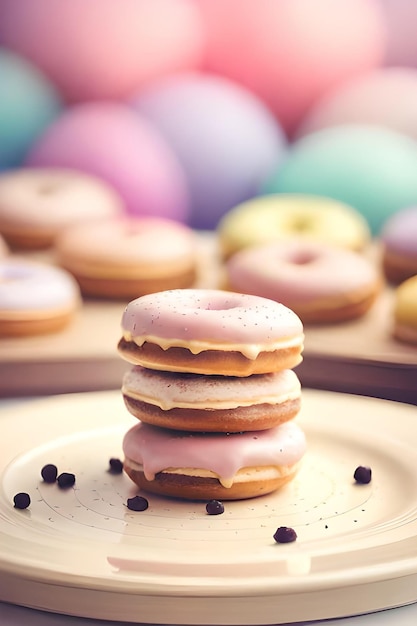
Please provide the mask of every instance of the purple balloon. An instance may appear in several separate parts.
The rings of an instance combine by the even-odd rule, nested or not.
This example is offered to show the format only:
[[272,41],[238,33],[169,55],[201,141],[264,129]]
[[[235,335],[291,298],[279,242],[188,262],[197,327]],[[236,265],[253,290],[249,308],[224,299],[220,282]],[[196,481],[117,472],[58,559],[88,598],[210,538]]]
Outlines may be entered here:
[[67,167],[82,171],[103,179],[117,190],[124,201],[127,212],[131,214],[160,216],[187,222],[189,209],[189,197],[186,178],[181,166],[166,141],[150,123],[135,113],[126,104],[90,102],[70,107],[51,125],[34,145],[27,156],[26,165],[38,167]]
[[279,123],[264,103],[251,92],[227,79],[202,73],[181,73],[155,82],[146,89],[141,90],[131,102],[135,110],[150,121],[162,134],[182,165],[187,178],[191,197],[191,209],[190,226],[201,229],[214,229],[222,215],[236,205],[256,195],[267,176],[283,159],[287,146],[287,140]]

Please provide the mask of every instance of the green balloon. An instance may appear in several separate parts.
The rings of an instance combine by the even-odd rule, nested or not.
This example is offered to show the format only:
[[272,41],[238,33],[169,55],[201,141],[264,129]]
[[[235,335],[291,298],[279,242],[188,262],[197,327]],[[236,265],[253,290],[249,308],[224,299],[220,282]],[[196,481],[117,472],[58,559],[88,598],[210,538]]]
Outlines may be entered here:
[[291,145],[287,157],[265,182],[260,193],[304,193],[324,196],[338,200],[354,207],[365,217],[374,236],[379,233],[384,222],[394,213],[403,208],[417,203],[417,142],[410,137],[383,127],[358,125],[344,125],[325,129],[305,136]]

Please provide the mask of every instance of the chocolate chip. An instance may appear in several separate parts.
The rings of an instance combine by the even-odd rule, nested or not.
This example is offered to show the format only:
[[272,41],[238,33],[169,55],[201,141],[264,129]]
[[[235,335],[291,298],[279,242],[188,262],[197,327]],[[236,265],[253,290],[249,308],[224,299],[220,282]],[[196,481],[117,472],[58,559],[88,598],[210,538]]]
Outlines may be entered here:
[[112,456],[109,461],[109,471],[114,474],[118,474],[122,473],[123,469],[123,465],[122,461],[118,458],[113,458]]
[[223,503],[217,500],[213,499],[213,500],[208,501],[206,505],[206,512],[210,515],[218,515],[224,513],[224,507]]
[[289,527],[281,526],[283,527],[278,527],[276,531],[273,536],[274,540],[278,543],[288,543],[293,542],[297,539],[297,535],[294,529]]
[[149,503],[147,499],[143,497],[139,496],[134,496],[134,497],[127,499],[127,505],[128,509],[136,511],[143,511],[147,509],[149,505]]
[[355,469],[354,474],[354,479],[357,483],[362,484],[367,484],[371,482],[372,476],[372,471],[370,467],[364,466],[359,466]]
[[48,483],[53,483],[56,481],[58,473],[57,467],[53,464],[47,464],[41,468],[41,475],[44,481]]
[[20,492],[15,495],[13,499],[15,508],[20,509],[25,509],[29,507],[31,502],[31,500],[29,494],[24,492]]
[[75,475],[72,473],[62,472],[57,478],[57,482],[59,487],[62,488],[67,488],[72,487],[75,483]]

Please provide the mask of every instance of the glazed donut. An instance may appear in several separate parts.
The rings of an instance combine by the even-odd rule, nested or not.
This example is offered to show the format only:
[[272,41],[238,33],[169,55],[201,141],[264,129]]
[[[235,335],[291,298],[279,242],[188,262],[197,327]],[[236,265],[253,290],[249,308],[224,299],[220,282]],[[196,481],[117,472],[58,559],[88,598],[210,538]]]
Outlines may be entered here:
[[396,288],[394,294],[394,317],[393,334],[395,338],[403,342],[413,344],[417,344],[417,275],[407,279]]
[[293,368],[300,362],[304,336],[302,322],[295,313],[280,303],[254,296],[209,289],[179,289],[150,294],[134,300],[127,305],[122,317],[122,327],[123,335],[118,345],[121,356],[131,363],[158,370],[234,376],[246,376],[258,373],[267,373]]
[[329,198],[299,194],[276,194],[255,198],[239,205],[227,212],[219,222],[217,232],[221,257],[227,259],[241,249],[296,237],[359,251],[364,249],[371,239],[370,229],[366,220],[360,213],[350,206]]
[[392,284],[398,284],[417,274],[417,206],[412,206],[401,210],[391,216],[385,223],[381,232],[380,237],[382,244],[382,259],[383,269],[386,277]]
[[196,279],[197,265],[196,237],[193,231],[187,226],[165,218],[124,216],[120,218],[111,218],[94,224],[86,223],[71,227],[57,237],[55,247],[57,262],[63,267],[72,273],[77,280],[84,295],[114,299],[118,298],[127,300],[160,290],[191,287]]
[[176,430],[211,432],[235,432],[253,430],[262,430],[276,426],[295,417],[300,410],[301,400],[300,382],[292,369],[269,374],[255,375],[246,378],[234,377],[167,372],[159,372],[136,365],[132,370],[126,373],[123,379],[122,392],[126,406],[130,413],[145,423]]
[[0,235],[0,258],[2,258],[6,257],[9,253],[9,249],[7,245],[5,240],[1,234]]
[[261,431],[230,434],[222,433],[189,433],[167,430],[139,422],[127,432],[123,440],[124,468],[128,476],[142,489],[159,494],[181,498],[201,500],[218,499],[229,500],[255,497],[275,491],[294,477],[306,450],[305,434],[293,420],[273,428]]
[[225,271],[227,288],[233,291],[248,293],[278,301],[290,308],[300,317],[303,323],[337,322],[356,318],[365,314],[374,302],[381,289],[381,281],[378,271],[371,262],[360,253],[300,239],[294,239],[241,250],[227,261]]
[[11,256],[0,262],[0,337],[20,337],[58,332],[69,324],[81,303],[78,285],[71,275],[59,268]]
[[12,247],[20,249],[41,249],[51,247],[57,234],[70,225],[88,220],[105,218],[123,213],[123,204],[116,192],[102,180],[77,171],[62,169],[50,169],[23,168],[3,173],[0,177],[0,231]]

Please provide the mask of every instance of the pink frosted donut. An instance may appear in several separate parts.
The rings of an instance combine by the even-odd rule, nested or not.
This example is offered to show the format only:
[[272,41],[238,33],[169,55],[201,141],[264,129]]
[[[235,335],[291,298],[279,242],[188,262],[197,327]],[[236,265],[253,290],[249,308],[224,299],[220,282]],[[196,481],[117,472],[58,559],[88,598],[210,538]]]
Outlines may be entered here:
[[81,224],[68,229],[56,239],[55,249],[58,262],[75,276],[84,294],[92,296],[129,299],[164,289],[189,287],[195,282],[197,262],[196,239],[194,232],[185,225],[165,218],[123,216],[119,218],[111,218],[95,224]]
[[382,243],[382,260],[384,273],[388,280],[394,284],[398,284],[417,274],[417,206],[411,206],[403,209],[392,215],[385,223],[382,229],[380,236]]
[[295,313],[283,305],[264,298],[213,289],[184,289],[166,291],[144,296],[129,303],[122,317],[123,336],[119,343],[120,354],[129,362],[160,370],[238,376],[245,376],[256,373],[265,373],[289,369],[300,363],[304,337],[302,322]]
[[378,271],[367,258],[358,253],[317,243],[298,239],[284,241],[243,250],[237,253],[226,263],[225,270],[227,287],[233,291],[249,293],[281,302],[296,312],[304,323],[337,322],[362,316],[370,307],[381,289],[381,281]]
[[143,489],[165,495],[193,499],[237,499],[254,497],[274,491],[294,477],[306,449],[305,435],[297,424],[292,420],[279,426],[265,430],[232,434],[220,433],[182,433],[140,423],[129,430],[124,437],[123,448],[125,457],[124,468],[129,477]]
[[124,213],[122,201],[116,192],[102,180],[74,170],[39,168],[22,168],[0,175],[0,232],[15,248],[38,249],[52,246],[57,234],[72,224],[94,219],[102,219]]
[[160,372],[135,365],[123,378],[122,392],[127,409],[132,414],[143,422],[162,427],[178,430],[212,432],[235,432],[253,430],[263,430],[277,425],[295,417],[301,406],[301,387],[297,375],[291,370],[243,377],[211,376],[171,372]]
[[76,282],[71,275],[63,269],[11,256],[0,262],[0,337],[22,337],[32,335],[53,333],[67,326],[72,319],[81,302],[79,290]]

